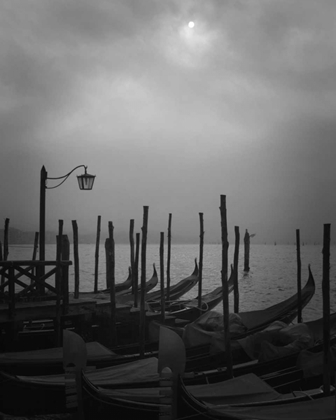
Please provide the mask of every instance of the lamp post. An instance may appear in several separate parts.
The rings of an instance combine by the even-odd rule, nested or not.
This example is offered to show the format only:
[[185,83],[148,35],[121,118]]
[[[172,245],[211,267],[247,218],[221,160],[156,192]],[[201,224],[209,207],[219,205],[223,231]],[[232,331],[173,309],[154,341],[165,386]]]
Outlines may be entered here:
[[[77,176],[78,183],[81,190],[91,190],[95,179],[95,175],[91,175],[87,173],[87,166],[83,165],[79,165],[73,169],[67,174],[63,176],[59,177],[53,178],[47,176],[47,172],[44,166],[42,167],[40,177],[40,207],[39,230],[39,261],[45,261],[45,219],[46,197],[46,189],[54,189],[63,184],[72,173],[77,169],[81,167],[85,168],[85,173],[81,175]],[[52,187],[47,187],[47,179],[52,180],[62,180],[60,183]]]

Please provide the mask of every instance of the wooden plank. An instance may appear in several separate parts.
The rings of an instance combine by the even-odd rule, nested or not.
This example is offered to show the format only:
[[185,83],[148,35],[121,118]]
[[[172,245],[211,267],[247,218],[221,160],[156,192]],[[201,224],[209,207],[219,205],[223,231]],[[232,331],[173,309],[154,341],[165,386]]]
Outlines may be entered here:
[[[15,321],[35,320],[49,318],[54,318],[56,314],[56,306],[54,301],[41,301],[39,302],[18,302],[15,306]],[[95,300],[78,298],[80,299],[73,299],[69,305],[68,314],[66,315],[75,315],[92,313],[96,312],[97,307],[97,303]],[[0,303],[0,323],[7,323],[10,319],[8,315],[8,306]]]
[[[57,264],[57,260],[40,261],[34,260],[36,261],[28,260],[10,260],[6,261],[0,261],[0,267],[4,267],[7,268],[13,266],[26,266],[30,267],[45,266],[54,266]],[[68,266],[72,265],[72,261],[71,261],[64,260],[60,261],[60,264],[65,266],[68,265]],[[0,273],[1,275],[1,270]]]

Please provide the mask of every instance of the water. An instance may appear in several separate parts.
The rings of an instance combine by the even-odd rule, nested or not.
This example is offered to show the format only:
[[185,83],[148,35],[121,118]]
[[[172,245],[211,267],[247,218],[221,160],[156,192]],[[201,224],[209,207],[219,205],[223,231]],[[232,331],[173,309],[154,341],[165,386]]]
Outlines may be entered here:
[[[243,245],[240,246],[239,267],[239,311],[262,309],[277,303],[296,293],[297,281],[296,245],[265,245],[251,244],[250,255],[250,272],[244,276],[243,268],[244,250]],[[306,321],[322,317],[322,270],[323,258],[321,245],[306,245],[301,247],[301,281],[303,286],[308,278],[308,264],[310,264],[316,285],[316,291],[314,297],[303,311],[303,320]],[[194,259],[199,257],[199,245],[172,245],[171,254],[171,285],[191,274],[194,268]],[[205,244],[203,254],[203,290],[205,294],[221,284],[221,271],[222,249],[221,245],[211,244]],[[94,282],[95,258],[95,244],[80,244],[79,251],[80,291],[92,291]],[[117,245],[115,249],[115,277],[117,283],[125,280],[128,274],[128,268],[130,264],[130,245]],[[336,312],[336,246],[332,246],[330,253],[330,298],[331,312]],[[159,274],[160,258],[158,245],[147,245],[146,266],[147,279],[152,275],[154,262]],[[31,259],[33,250],[31,246],[10,246],[8,259]],[[98,284],[100,288],[106,288],[106,262],[104,245],[101,243],[99,257]],[[46,259],[55,260],[56,252],[56,245],[46,245]],[[74,287],[74,269],[71,265],[69,279],[71,292]],[[194,298],[197,294],[197,286],[182,298]],[[234,246],[229,246],[229,264],[233,263]],[[167,247],[165,247],[164,272],[166,278]],[[233,310],[233,294],[230,294],[230,310]],[[71,245],[69,258],[73,260],[73,249]],[[222,312],[222,303],[215,309]]]

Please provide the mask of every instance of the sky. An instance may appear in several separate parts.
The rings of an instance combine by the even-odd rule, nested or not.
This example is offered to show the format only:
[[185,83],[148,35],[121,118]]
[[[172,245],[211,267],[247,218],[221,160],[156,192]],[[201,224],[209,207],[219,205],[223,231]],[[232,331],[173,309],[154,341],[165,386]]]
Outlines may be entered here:
[[[1,221],[10,218],[10,226],[25,230],[39,230],[40,170],[44,165],[50,177],[61,177],[82,163],[96,177],[93,191],[79,191],[76,178],[83,170],[77,169],[59,188],[46,191],[46,229],[58,231],[58,220],[64,220],[64,230],[71,233],[71,221],[76,219],[80,233],[95,232],[99,214],[103,233],[108,232],[108,222],[112,221],[115,232],[128,231],[131,218],[135,220],[135,232],[141,232],[144,205],[149,207],[148,230],[159,242],[160,232],[167,232],[169,214],[172,213],[172,237],[182,237],[198,243],[200,230],[199,213],[204,213],[204,242],[219,242],[221,238],[220,195],[226,196],[227,221],[230,242],[234,241],[234,227],[238,225],[242,239],[245,229],[256,234],[252,241],[263,243],[294,243],[298,228],[303,242],[322,242],[323,224],[336,222],[336,24],[336,2],[332,0],[53,0],[3,0],[0,4],[0,160]],[[47,186],[56,185],[50,179]]]

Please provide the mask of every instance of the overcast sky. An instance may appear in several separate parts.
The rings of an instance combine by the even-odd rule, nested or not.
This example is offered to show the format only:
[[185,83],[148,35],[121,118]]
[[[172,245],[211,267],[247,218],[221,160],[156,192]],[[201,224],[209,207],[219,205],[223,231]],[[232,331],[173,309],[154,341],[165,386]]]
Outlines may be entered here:
[[80,232],[95,232],[98,214],[102,216],[102,231],[107,231],[108,221],[112,221],[116,231],[128,230],[130,219],[135,219],[135,231],[141,230],[144,205],[149,207],[149,229],[153,232],[167,232],[168,216],[172,212],[172,235],[186,235],[198,241],[200,211],[204,214],[205,241],[220,240],[220,195],[226,195],[228,228],[233,239],[234,226],[240,226],[241,237],[246,229],[256,234],[255,242],[294,242],[297,228],[305,241],[322,241],[323,225],[336,220],[336,0],[66,0],[3,0],[0,4],[0,112],[1,148],[0,163],[1,219],[10,218],[10,226],[30,230],[38,230],[39,210],[40,170],[44,164],[49,177],[63,176],[77,165],[87,164],[89,173],[97,175],[92,192],[79,191],[76,178],[82,171],[78,170],[59,188],[47,192],[47,229],[57,231],[59,218],[64,220],[66,230],[71,234],[71,220],[77,220]]

